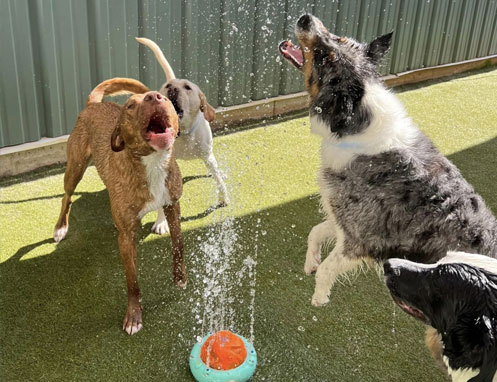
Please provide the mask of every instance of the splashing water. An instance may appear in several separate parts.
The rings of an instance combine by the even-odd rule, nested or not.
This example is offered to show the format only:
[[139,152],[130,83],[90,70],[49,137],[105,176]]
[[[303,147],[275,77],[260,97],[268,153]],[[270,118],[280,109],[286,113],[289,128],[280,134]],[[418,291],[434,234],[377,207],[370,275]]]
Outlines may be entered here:
[[[252,344],[255,339],[254,329],[255,321],[256,272],[259,238],[261,230],[261,219],[257,218],[255,224],[245,229],[251,230],[249,248],[240,241],[242,228],[234,216],[236,201],[233,200],[229,207],[218,210],[208,228],[207,232],[197,237],[197,245],[192,255],[193,263],[191,269],[197,286],[195,292],[196,297],[189,300],[193,303],[192,312],[195,322],[193,336],[198,343],[206,334],[222,330],[229,330],[247,337]],[[231,199],[236,199],[236,193],[230,188]],[[249,254],[242,257],[241,253]]]
[[393,303],[392,320],[392,335],[395,342],[394,344],[394,348],[398,348],[397,338],[396,333],[396,307],[395,303]]

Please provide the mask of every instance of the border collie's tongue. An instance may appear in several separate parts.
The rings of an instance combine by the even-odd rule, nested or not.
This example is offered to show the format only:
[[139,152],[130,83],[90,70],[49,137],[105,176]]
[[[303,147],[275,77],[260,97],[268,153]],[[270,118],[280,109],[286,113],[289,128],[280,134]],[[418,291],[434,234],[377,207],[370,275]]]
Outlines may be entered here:
[[302,52],[299,46],[293,45],[290,40],[286,40],[281,42],[279,46],[279,50],[283,57],[289,61],[300,70],[303,66],[304,60]]

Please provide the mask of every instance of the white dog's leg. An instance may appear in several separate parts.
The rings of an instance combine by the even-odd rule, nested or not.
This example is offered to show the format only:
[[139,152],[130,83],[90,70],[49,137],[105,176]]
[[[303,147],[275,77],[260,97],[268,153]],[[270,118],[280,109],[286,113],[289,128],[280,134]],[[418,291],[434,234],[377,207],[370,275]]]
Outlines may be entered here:
[[157,217],[156,221],[152,227],[151,231],[157,234],[162,235],[169,232],[169,229],[167,221],[164,212],[163,208],[162,208],[158,210],[157,211]]
[[309,275],[316,271],[321,261],[321,249],[323,244],[328,240],[334,240],[336,237],[336,230],[334,224],[328,220],[327,220],[313,227],[308,237],[308,246],[306,255],[306,259],[304,269],[305,273]]
[[321,306],[325,304],[329,301],[328,297],[331,289],[338,276],[353,269],[361,263],[361,260],[357,258],[349,258],[344,256],[343,251],[343,240],[339,237],[336,244],[329,256],[319,265],[316,274],[316,284],[314,294],[312,298],[312,304],[315,306]]
[[224,182],[221,174],[218,168],[217,162],[212,152],[208,157],[204,158],[205,163],[210,173],[211,173],[217,184],[219,192],[219,196],[220,202],[226,205],[229,204],[229,198],[226,186]]

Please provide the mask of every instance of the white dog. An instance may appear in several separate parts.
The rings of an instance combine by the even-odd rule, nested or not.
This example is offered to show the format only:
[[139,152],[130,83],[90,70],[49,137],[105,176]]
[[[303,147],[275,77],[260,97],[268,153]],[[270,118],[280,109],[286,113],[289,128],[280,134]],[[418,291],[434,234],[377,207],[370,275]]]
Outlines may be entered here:
[[[187,160],[196,159],[202,159],[217,183],[219,195],[219,201],[221,205],[227,205],[229,201],[228,193],[221,174],[218,168],[216,159],[213,153],[213,139],[209,122],[213,121],[215,117],[215,111],[208,103],[205,96],[198,86],[185,79],[176,79],[174,72],[157,44],[146,38],[135,38],[138,42],[147,46],[153,51],[166,76],[167,82],[159,89],[160,93],[168,97],[174,106],[179,118],[179,133],[174,145],[174,158]],[[161,208],[155,223],[151,230],[159,235],[168,232],[167,222]]]

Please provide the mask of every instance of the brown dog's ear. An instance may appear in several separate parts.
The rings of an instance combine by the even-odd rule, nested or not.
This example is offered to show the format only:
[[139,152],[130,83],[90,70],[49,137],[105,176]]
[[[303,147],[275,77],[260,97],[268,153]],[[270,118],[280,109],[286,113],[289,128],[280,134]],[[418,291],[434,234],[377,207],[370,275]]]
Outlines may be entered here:
[[119,152],[123,150],[125,146],[125,143],[121,135],[121,131],[120,126],[117,126],[114,130],[111,137],[111,147],[114,152]]
[[200,109],[203,113],[205,118],[208,122],[212,122],[215,118],[215,113],[216,115],[214,108],[209,104],[208,103],[205,96],[203,92],[199,91],[200,105]]

